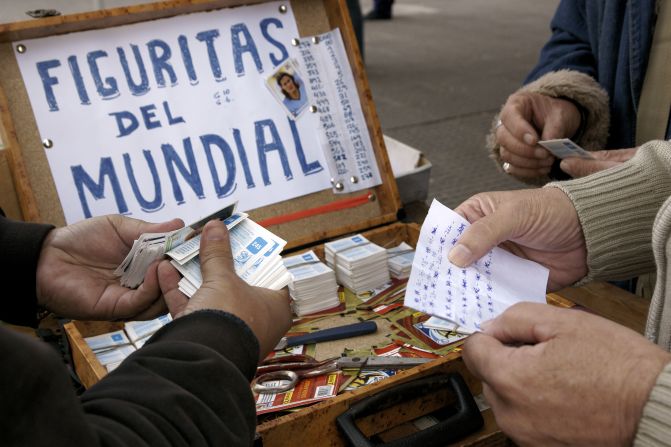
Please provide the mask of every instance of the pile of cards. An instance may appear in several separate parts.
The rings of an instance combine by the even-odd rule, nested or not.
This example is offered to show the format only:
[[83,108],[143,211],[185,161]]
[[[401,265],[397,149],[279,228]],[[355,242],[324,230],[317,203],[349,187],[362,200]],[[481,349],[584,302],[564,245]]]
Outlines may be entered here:
[[128,356],[137,349],[133,346],[123,330],[103,334],[96,336],[84,338],[86,342],[95,354],[97,359],[102,366],[106,368],[108,372],[113,370]]
[[[284,266],[280,253],[286,244],[285,241],[251,220],[245,213],[235,213],[223,221],[230,232],[231,249],[236,273],[250,285],[278,290],[288,285],[291,279],[291,275]],[[179,283],[179,289],[190,298],[202,284],[202,277],[199,258],[200,234],[192,239],[166,253],[172,259],[171,263],[183,276]]]
[[292,277],[289,288],[292,299],[292,309],[296,315],[301,316],[318,312],[338,306],[339,302],[335,272],[323,263],[319,259],[313,251],[282,259],[285,265]]
[[538,144],[542,146],[552,153],[556,157],[560,159],[574,157],[578,157],[586,159],[594,159],[593,155],[578,145],[568,138],[563,138],[561,139],[539,141]]
[[334,269],[339,283],[358,294],[367,291],[372,290],[390,280],[389,269],[387,263],[387,250],[369,241],[361,235],[355,235],[325,244],[325,253],[327,264]]
[[96,356],[101,365],[105,367],[109,372],[117,368],[121,362],[133,352],[143,346],[148,339],[158,330],[172,321],[170,314],[165,314],[153,320],[143,321],[133,321],[124,323],[124,330],[120,330],[91,337],[84,338],[85,340]]
[[135,347],[137,349],[141,348],[151,336],[161,328],[171,322],[172,318],[170,314],[165,314],[155,319],[146,321],[134,321],[126,322],[124,326],[124,330],[132,343]]
[[401,279],[408,278],[410,274],[415,253],[415,251],[411,246],[404,242],[395,247],[387,249],[389,273],[394,278]]
[[184,244],[193,238],[208,221],[216,218],[223,219],[231,216],[236,206],[235,202],[191,225],[171,232],[163,233],[144,233],[134,243],[129,253],[116,270],[115,274],[122,277],[120,281],[122,286],[132,288],[138,287],[143,281],[148,267],[155,261],[160,259],[169,251]]

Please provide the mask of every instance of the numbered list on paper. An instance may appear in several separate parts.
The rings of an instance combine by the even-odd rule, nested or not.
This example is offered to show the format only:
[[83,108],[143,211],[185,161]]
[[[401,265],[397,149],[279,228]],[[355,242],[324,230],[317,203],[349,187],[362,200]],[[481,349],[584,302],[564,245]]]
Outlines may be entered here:
[[434,199],[421,230],[405,298],[405,305],[424,312],[457,323],[460,332],[470,333],[478,330],[482,322],[496,317],[510,306],[520,301],[532,301],[544,303],[549,271],[544,267],[534,262],[520,258],[500,248],[496,247],[469,267],[461,268],[449,262],[447,253],[457,244],[460,237],[469,225],[466,220]]

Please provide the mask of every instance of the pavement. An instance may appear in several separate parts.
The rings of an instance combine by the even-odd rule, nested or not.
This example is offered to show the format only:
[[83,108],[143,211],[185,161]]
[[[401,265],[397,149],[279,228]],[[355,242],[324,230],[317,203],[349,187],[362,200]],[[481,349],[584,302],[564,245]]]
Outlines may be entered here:
[[[518,88],[529,70],[534,66],[541,48],[550,35],[549,23],[559,0],[508,0],[501,2],[486,0],[396,0],[393,9],[393,19],[389,21],[366,21],[364,25],[365,59],[367,73],[382,128],[385,134],[422,151],[432,164],[427,200],[437,199],[452,208],[474,194],[485,191],[519,189],[527,186],[497,170],[485,147],[485,138],[494,116],[509,95]],[[371,10],[372,0],[361,0],[363,13]]]

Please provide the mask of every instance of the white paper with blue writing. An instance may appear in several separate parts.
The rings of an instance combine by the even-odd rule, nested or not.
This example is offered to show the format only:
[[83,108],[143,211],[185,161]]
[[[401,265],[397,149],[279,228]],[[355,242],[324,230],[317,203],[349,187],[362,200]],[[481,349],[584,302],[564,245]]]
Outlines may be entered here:
[[306,74],[313,101],[316,106],[320,124],[319,138],[333,181],[334,193],[346,193],[366,189],[380,184],[381,180],[371,140],[361,107],[357,90],[339,29],[337,28],[329,32],[312,38],[299,39],[300,60]]
[[41,140],[51,139],[51,147],[45,151],[67,224],[92,216],[119,213],[154,222],[179,217],[191,223],[238,199],[241,212],[331,188],[330,175],[317,135],[318,117],[308,111],[295,120],[288,117],[284,108],[264,85],[268,77],[285,61],[299,58],[299,50],[291,42],[300,35],[290,2],[283,1],[220,9],[119,26],[13,42],[14,53],[24,81]]
[[549,270],[534,262],[520,258],[500,248],[496,247],[468,268],[459,268],[448,261],[448,254],[470,223],[435,199],[422,226],[404,302],[405,306],[457,323],[459,332],[470,333],[478,330],[481,322],[495,318],[510,306],[520,301],[547,302],[545,297]]

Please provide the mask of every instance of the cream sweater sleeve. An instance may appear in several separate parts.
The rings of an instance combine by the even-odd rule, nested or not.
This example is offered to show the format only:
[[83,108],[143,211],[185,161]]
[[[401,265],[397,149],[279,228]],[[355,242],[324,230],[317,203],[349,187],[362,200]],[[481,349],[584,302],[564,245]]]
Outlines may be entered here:
[[[653,269],[653,230],[657,269],[660,274],[651,305],[646,333],[649,338],[668,351],[671,347],[671,308],[667,271],[669,267],[665,250],[669,242],[669,227],[671,223],[671,212],[664,210],[671,206],[667,200],[671,195],[671,143],[663,141],[654,141],[641,146],[634,158],[621,166],[585,178],[546,185],[563,189],[576,207],[587,245],[588,279],[610,279],[630,277]],[[671,364],[667,364],[658,377],[645,405],[635,436],[634,446],[662,446],[671,444]]]
[[671,143],[664,141],[652,141],[640,147],[633,159],[619,166],[590,176],[563,182],[550,183],[545,187],[556,187],[565,192],[576,208],[586,241],[588,274],[583,281],[625,279],[649,272],[655,269],[652,248],[652,229],[656,214],[666,199],[671,196]]

